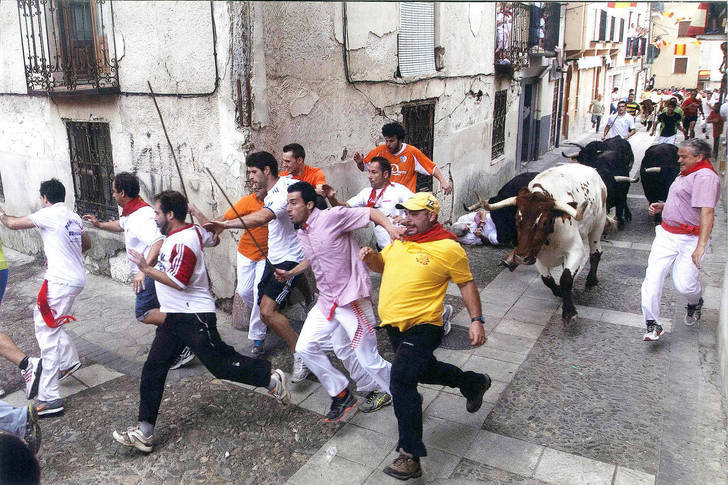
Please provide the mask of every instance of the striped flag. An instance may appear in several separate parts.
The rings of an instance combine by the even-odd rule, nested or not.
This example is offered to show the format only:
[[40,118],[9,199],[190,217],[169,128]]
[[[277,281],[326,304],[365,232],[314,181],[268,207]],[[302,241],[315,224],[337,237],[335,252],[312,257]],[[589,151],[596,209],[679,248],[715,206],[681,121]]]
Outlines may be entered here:
[[608,8],[626,8],[635,7],[637,6],[637,2],[608,2]]
[[700,35],[704,33],[706,24],[708,8],[708,2],[701,2],[698,6],[697,10],[687,31],[686,36],[693,37]]
[[674,55],[686,55],[686,44],[675,44],[674,49]]
[[663,15],[669,17],[667,18],[672,18],[674,16],[674,12],[663,12]]

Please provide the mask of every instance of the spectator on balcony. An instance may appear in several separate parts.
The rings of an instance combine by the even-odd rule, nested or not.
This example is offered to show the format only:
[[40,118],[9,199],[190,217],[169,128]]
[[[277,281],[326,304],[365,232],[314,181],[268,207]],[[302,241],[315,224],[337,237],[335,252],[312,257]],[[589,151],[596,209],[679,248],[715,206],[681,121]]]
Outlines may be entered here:
[[596,128],[596,133],[599,133],[601,120],[603,115],[604,109],[604,105],[602,101],[602,94],[597,94],[595,99],[592,102],[590,106],[588,111],[591,115],[592,128]]
[[508,51],[511,45],[510,37],[512,29],[513,15],[511,8],[508,4],[502,3],[496,15],[496,64],[510,64],[511,60],[508,57]]
[[647,85],[647,90],[651,91],[654,89],[655,81],[655,75],[653,74],[650,78]]

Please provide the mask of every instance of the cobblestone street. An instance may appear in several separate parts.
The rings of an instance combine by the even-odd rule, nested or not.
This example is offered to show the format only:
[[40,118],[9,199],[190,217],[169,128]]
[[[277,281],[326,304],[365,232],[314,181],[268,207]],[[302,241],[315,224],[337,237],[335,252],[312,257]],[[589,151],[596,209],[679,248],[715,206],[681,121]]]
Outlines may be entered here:
[[[716,340],[720,289],[726,257],[726,213],[718,205],[711,252],[706,257],[702,274],[705,302],[701,323],[691,328],[682,324],[685,303],[666,282],[662,313],[673,317],[667,334],[657,343],[644,343],[639,291],[654,231],[640,184],[633,184],[628,199],[634,218],[622,232],[608,234],[599,271],[599,286],[586,292],[584,272],[575,279],[574,298],[580,316],[574,324],[562,324],[560,302],[543,284],[534,266],[520,266],[513,273],[495,266],[508,250],[478,246],[467,250],[483,304],[489,341],[480,348],[456,350],[470,322],[457,287],[451,284],[446,300],[455,306],[454,329],[435,354],[444,361],[489,374],[494,381],[479,412],[470,415],[457,389],[421,385],[424,411],[424,440],[428,450],[421,483],[552,483],[657,484],[726,483],[728,472],[725,401],[721,397]],[[322,422],[331,400],[314,377],[293,386],[294,404],[283,410],[261,390],[216,380],[198,363],[170,373],[155,434],[155,450],[150,456],[121,448],[110,435],[135,423],[140,372],[155,330],[134,320],[132,289],[107,278],[88,274],[87,286],[73,308],[77,321],[68,325],[85,365],[61,389],[67,398],[65,416],[43,420],[43,444],[39,456],[44,483],[219,483],[399,483],[380,472],[395,457],[396,421],[391,406],[370,415],[355,411],[337,425]],[[42,279],[43,265],[14,251],[5,250],[11,272],[2,310],[2,327],[29,355],[39,352],[32,334],[32,308]],[[0,380],[7,402],[25,404],[18,369],[2,360]],[[232,328],[230,315],[218,311],[218,327],[224,340],[248,354],[247,333]],[[268,358],[289,373],[293,359],[281,343],[271,337]],[[556,150],[524,168],[538,171],[565,160]],[[634,137],[635,173],[649,140],[643,131]],[[384,332],[378,332],[380,351],[387,360],[393,357]],[[288,313],[300,321],[302,309],[296,304]]]

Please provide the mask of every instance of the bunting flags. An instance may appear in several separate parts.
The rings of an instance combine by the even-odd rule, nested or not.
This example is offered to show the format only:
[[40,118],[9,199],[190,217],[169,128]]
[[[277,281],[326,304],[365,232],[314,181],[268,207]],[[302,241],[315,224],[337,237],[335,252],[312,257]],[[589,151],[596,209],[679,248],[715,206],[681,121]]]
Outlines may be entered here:
[[674,51],[674,55],[679,55],[683,56],[686,55],[686,45],[684,44],[675,44]]
[[608,8],[626,8],[635,7],[637,6],[637,2],[608,2]]
[[672,18],[674,16],[674,12],[663,12],[662,14],[667,17],[670,18]]

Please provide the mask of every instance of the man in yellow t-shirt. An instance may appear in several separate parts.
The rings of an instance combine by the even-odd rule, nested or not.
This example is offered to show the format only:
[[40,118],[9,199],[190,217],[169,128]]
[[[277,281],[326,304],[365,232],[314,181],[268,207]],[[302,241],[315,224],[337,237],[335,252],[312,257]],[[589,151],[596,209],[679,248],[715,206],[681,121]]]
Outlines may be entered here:
[[378,309],[382,325],[386,329],[395,354],[392,366],[390,388],[399,429],[398,456],[390,466],[384,468],[384,473],[402,480],[421,476],[420,458],[427,455],[422,438],[422,402],[417,390],[418,382],[458,387],[467,400],[465,409],[473,414],[481,407],[484,393],[490,386],[490,379],[487,375],[463,370],[453,365],[438,361],[433,354],[443,338],[443,301],[450,280],[458,285],[471,318],[470,335],[472,346],[479,346],[486,342],[479,294],[470,271],[467,256],[453,234],[445,230],[437,221],[440,203],[431,193],[419,192],[396,208],[405,210],[405,241],[395,241],[379,253],[368,247],[361,248],[361,256],[371,270],[382,273]]

